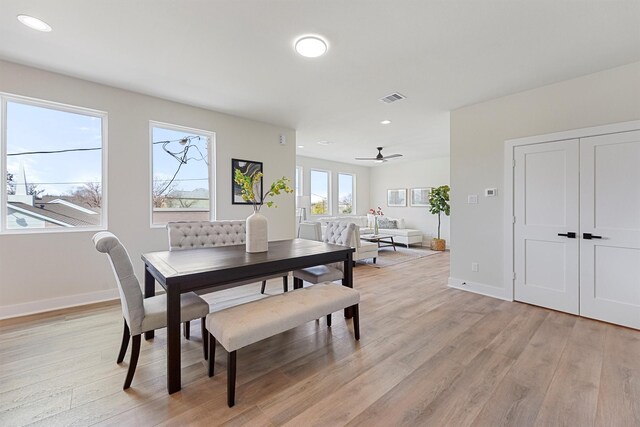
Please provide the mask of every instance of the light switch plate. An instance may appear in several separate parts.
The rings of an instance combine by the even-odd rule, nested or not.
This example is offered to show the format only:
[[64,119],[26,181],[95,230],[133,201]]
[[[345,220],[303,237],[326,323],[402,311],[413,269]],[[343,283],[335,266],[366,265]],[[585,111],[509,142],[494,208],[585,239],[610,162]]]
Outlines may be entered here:
[[470,204],[477,204],[478,202],[478,195],[474,195],[476,194],[472,195],[468,195],[468,199],[467,203]]

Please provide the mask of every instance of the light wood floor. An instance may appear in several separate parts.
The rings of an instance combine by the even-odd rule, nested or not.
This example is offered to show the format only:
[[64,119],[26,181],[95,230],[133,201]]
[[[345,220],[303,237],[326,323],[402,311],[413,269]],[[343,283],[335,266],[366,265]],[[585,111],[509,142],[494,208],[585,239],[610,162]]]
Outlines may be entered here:
[[[192,341],[183,344],[183,390],[169,397],[165,388],[165,334],[159,331],[153,341],[143,342],[139,365],[130,391],[121,390],[128,364],[115,364],[121,333],[120,305],[107,304],[0,323],[0,425],[139,425],[327,425],[389,426],[402,425],[437,426],[531,426],[640,426],[640,332],[517,303],[506,302],[447,288],[449,256],[445,253],[382,269],[359,265],[354,271],[356,287],[362,292],[360,342],[354,342],[350,323],[337,313],[329,330],[323,322],[313,322],[239,351],[236,406],[230,410],[226,404],[226,353],[217,351],[216,376],[208,379],[202,357],[199,324],[192,325]],[[221,306],[257,297],[259,284],[212,294],[211,302]],[[281,292],[280,281],[273,281],[267,291]]]

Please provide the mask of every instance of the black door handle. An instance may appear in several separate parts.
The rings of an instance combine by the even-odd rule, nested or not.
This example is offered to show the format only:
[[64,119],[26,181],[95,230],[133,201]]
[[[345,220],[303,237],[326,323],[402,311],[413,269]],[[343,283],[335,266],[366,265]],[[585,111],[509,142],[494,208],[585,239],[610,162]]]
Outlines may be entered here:
[[583,233],[583,239],[589,240],[594,239],[602,239],[602,236],[593,235],[590,233]]
[[569,232],[565,233],[558,233],[558,236],[563,236],[569,238],[576,238],[576,233],[574,232]]

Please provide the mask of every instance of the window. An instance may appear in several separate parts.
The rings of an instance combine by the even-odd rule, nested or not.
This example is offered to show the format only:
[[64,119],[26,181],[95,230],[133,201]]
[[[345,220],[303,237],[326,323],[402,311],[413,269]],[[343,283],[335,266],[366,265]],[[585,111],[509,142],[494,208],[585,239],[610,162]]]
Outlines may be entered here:
[[311,170],[310,173],[311,208],[311,215],[324,215],[329,214],[330,210],[329,201],[329,174],[327,171],[315,170]]
[[353,174],[338,173],[338,214],[355,214],[355,186],[354,184],[355,178]]
[[9,96],[0,96],[6,119],[3,124],[4,143],[1,151],[4,155],[1,179],[6,187],[6,197],[2,197],[1,229],[8,232],[55,231],[78,229],[102,229],[106,227],[106,212],[104,186],[105,178],[104,157],[106,113],[43,101]]
[[295,185],[295,195],[296,197],[304,195],[303,194],[303,168],[299,166],[296,166]]
[[152,211],[152,225],[163,225],[170,221],[193,220],[209,220],[211,216],[211,189],[210,168],[212,156],[211,149],[212,133],[183,127],[151,122],[152,168],[152,185],[151,189]]

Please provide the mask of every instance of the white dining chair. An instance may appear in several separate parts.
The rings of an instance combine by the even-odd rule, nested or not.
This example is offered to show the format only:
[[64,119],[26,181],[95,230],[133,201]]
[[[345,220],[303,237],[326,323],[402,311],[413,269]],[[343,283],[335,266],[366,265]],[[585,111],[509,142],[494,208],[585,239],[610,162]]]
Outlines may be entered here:
[[[167,224],[169,247],[170,251],[210,248],[214,247],[236,245],[245,245],[246,229],[245,221],[239,220],[226,220],[224,221],[182,221],[170,222]],[[266,284],[267,280],[282,277],[283,281],[283,291],[288,292],[288,275],[279,274],[256,278],[243,283],[246,284],[262,281],[261,294],[265,293]]]
[[[167,320],[166,305],[166,294],[144,298],[138,280],[135,275],[129,254],[116,236],[109,232],[101,232],[94,235],[92,240],[97,250],[108,255],[115,275],[119,291],[124,321],[124,331],[117,363],[121,363],[124,359],[130,338],[132,338],[132,347],[129,366],[123,389],[129,389],[136,369],[140,349],[141,335],[146,332],[166,327]],[[187,322],[197,319],[201,319],[204,358],[207,359],[208,335],[205,324],[205,319],[209,311],[209,304],[193,292],[181,294],[181,322]]]
[[[304,281],[314,284],[339,280],[344,278],[344,263],[332,263],[332,264],[310,267],[293,271],[294,283],[294,288],[298,288],[302,287]],[[340,222],[331,222],[327,223],[324,238],[321,240],[328,243],[351,247],[354,234],[355,224],[342,221]]]
[[322,241],[322,237],[321,222],[316,222],[309,221],[307,222],[302,222],[299,226],[299,238],[305,239],[309,240]]

